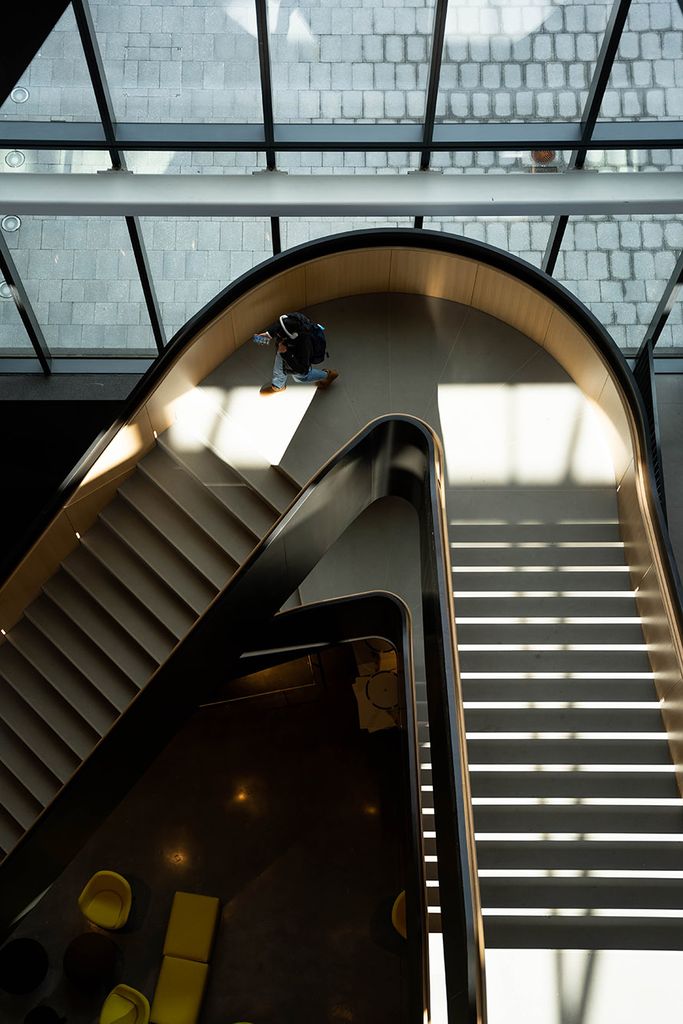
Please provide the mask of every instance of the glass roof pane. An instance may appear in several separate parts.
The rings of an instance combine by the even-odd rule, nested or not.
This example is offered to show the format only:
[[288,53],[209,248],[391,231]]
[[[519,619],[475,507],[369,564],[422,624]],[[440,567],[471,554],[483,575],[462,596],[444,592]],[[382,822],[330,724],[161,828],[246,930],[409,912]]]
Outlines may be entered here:
[[16,218],[20,223],[5,236],[25,288],[50,349],[61,354],[80,354],[96,351],[151,351],[155,346],[124,218],[102,217],[36,217]]
[[464,217],[442,218],[425,217],[424,222],[425,229],[440,230],[492,245],[511,253],[540,268],[549,237],[553,219],[549,217],[486,217],[470,219]]
[[656,351],[666,348],[670,349],[672,348],[683,349],[683,298],[679,298],[675,304],[659,337],[656,344]]
[[585,169],[589,170],[629,172],[646,171],[683,171],[683,150],[662,149],[660,150],[631,150],[587,151]]
[[[16,121],[85,121],[96,122],[100,120],[80,38],[71,6],[69,6],[5,102],[0,108],[0,119]],[[9,45],[8,37],[5,33],[5,45]],[[9,18],[5,23],[8,31],[10,24]]]
[[32,355],[33,349],[20,317],[9,286],[2,275],[0,275],[0,351],[5,357],[15,354],[26,355],[29,350]]
[[683,14],[677,0],[665,2],[646,2],[642,0],[631,5],[600,111],[599,120],[618,121],[641,118],[664,120],[679,120],[683,115]]
[[94,23],[107,76],[116,118],[121,122],[238,123],[258,123],[262,118],[255,7],[253,0],[207,0],[203,3],[190,1],[152,5],[142,0],[90,0]]
[[272,0],[269,4],[269,28],[274,119],[280,123],[383,123],[420,121],[424,116],[433,16],[434,0],[381,0],[377,3],[349,6],[324,0],[284,1]]
[[265,154],[253,152],[155,151],[130,151],[126,153],[127,169],[143,174],[249,174],[266,168]]
[[469,173],[488,173],[493,174],[516,173],[556,173],[566,170],[571,156],[571,151],[538,150],[534,151],[467,152],[435,152],[431,154],[430,169],[438,170],[446,174]]
[[683,245],[683,217],[636,215],[631,217],[620,215],[613,217],[570,217],[556,266],[554,276],[588,306],[622,349],[638,349]]
[[14,150],[0,149],[0,172],[13,173],[94,173],[112,168],[108,152],[98,151],[48,150],[12,149]]
[[394,174],[414,171],[419,168],[419,155],[411,152],[278,152],[277,157],[277,169],[297,174]]
[[286,249],[316,239],[339,233],[375,228],[413,228],[414,219],[403,217],[391,218],[379,217],[366,217],[330,218],[326,217],[280,218],[282,248]]
[[232,281],[272,255],[272,245],[269,219],[252,217],[238,218],[185,218],[181,217],[151,218],[142,217],[140,222],[164,326],[168,339],[212,298]]
[[611,8],[611,0],[597,0],[590,4],[576,0],[546,2],[542,0],[452,0],[449,4],[437,107],[437,120],[444,122],[478,121],[511,122],[579,120]]

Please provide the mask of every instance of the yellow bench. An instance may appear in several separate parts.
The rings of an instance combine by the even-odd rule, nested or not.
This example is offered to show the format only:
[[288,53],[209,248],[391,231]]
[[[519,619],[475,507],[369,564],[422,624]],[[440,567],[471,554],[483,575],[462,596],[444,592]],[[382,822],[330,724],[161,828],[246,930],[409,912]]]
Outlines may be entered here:
[[163,959],[151,1009],[151,1024],[196,1024],[201,1007],[208,974],[208,964],[219,915],[220,901],[214,897],[178,892],[174,897],[163,949]]

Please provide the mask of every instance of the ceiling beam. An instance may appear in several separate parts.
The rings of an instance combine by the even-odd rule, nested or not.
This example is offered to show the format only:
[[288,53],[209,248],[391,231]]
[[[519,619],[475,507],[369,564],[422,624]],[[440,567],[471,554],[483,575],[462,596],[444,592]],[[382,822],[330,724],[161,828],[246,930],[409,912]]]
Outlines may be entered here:
[[513,216],[670,214],[683,212],[683,173],[651,174],[573,171],[562,174],[446,175],[429,172],[391,176],[351,175],[290,175],[277,172],[242,176],[215,175],[139,175],[121,170],[91,174],[21,174],[0,176],[0,207],[15,214],[69,216],[409,216]]

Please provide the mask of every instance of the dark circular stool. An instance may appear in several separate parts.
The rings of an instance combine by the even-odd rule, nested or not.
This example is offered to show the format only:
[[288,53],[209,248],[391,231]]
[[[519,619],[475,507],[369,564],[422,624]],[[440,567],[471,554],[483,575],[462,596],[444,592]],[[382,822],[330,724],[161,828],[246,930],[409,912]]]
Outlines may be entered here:
[[106,986],[111,987],[116,980],[119,957],[118,946],[108,937],[95,931],[79,935],[68,945],[63,958],[63,967],[66,977],[79,988],[88,991],[94,991]]
[[65,1024],[66,1018],[60,1015],[56,1010],[51,1007],[43,1005],[36,1007],[27,1013],[24,1019],[24,1024]]
[[18,938],[11,941],[0,949],[0,987],[10,994],[25,994],[35,989],[44,980],[48,967],[48,956],[43,946],[36,940],[29,938]]

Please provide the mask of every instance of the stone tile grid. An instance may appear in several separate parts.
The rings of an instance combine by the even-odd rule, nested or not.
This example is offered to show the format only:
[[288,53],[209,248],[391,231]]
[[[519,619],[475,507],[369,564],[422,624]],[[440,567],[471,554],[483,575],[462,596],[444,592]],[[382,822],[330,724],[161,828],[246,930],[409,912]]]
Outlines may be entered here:
[[5,235],[16,265],[50,348],[117,349],[152,349],[154,344],[141,288],[124,220],[120,218],[81,218],[23,217],[19,231]]
[[6,284],[4,278],[0,274],[0,351],[21,351],[21,353],[34,353],[20,319],[17,308],[12,298],[4,295]]
[[[677,255],[683,248],[683,219],[660,216],[633,216],[572,218],[568,224],[554,276],[590,308],[621,348],[638,347],[650,322],[676,261]],[[658,341],[658,348],[680,346],[682,342],[676,339],[672,321]]]
[[165,329],[169,338],[195,313],[231,282],[273,254],[269,220],[264,218],[174,218],[141,218],[142,230]]
[[384,217],[342,218],[311,217],[307,218],[281,218],[281,233],[283,249],[289,248],[319,238],[334,234],[373,228],[404,228],[413,226],[413,218],[388,218]]
[[[285,122],[366,122],[418,121],[423,117],[434,0],[365,0],[341,6],[334,0],[318,0],[304,5],[288,0],[270,6],[270,36],[276,119]],[[259,122],[261,111],[254,4],[218,2],[166,4],[124,0],[92,0],[93,13],[117,117],[122,120]],[[552,5],[519,0],[502,4],[491,0],[484,4],[451,4],[445,40],[437,118],[453,121],[575,119],[580,113],[611,5],[610,0]],[[633,3],[601,114],[606,119],[637,117],[678,118],[683,107],[683,16],[675,0]],[[4,103],[0,116],[15,119],[98,119],[73,15],[68,9],[22,80],[32,93],[26,104]]]
[[536,267],[540,267],[551,229],[552,219],[547,217],[521,218],[510,217],[502,218],[484,218],[470,219],[462,217],[446,218],[431,218],[425,218],[424,227],[433,230],[439,230],[459,235],[500,248],[522,258]]

